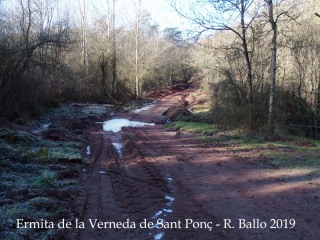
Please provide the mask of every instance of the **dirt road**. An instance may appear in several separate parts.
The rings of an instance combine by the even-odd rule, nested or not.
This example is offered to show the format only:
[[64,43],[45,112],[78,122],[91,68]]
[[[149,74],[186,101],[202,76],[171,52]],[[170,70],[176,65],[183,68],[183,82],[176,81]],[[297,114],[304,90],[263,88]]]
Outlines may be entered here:
[[[161,125],[149,125],[142,127],[125,127],[120,132],[106,131],[102,129],[93,129],[87,134],[90,141],[90,163],[83,174],[84,193],[78,229],[72,231],[70,237],[76,239],[243,239],[317,239],[320,234],[320,222],[319,179],[308,182],[303,170],[284,170],[268,168],[263,163],[251,158],[244,159],[238,157],[236,152],[227,146],[216,144],[207,144],[199,140],[199,136],[185,133],[178,133],[164,129]],[[187,90],[169,95],[158,101],[155,106],[137,113],[120,113],[115,115],[112,119],[123,118],[147,123],[158,122],[162,117],[162,113],[192,92],[194,89]],[[85,227],[81,230],[81,221]]]

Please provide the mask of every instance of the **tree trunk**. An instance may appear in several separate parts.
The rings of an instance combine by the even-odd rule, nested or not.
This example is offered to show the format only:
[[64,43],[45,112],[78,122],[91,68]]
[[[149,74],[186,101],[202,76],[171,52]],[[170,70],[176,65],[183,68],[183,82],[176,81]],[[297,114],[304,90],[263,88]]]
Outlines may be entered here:
[[115,30],[116,32],[115,25],[115,0],[113,0],[112,19],[112,26],[113,30],[112,39],[112,47],[113,45],[112,54],[112,62],[111,60],[112,68],[112,92],[114,96],[116,92],[117,91],[115,91],[117,79],[117,71],[116,71],[117,66],[116,51],[116,43]]
[[84,72],[86,76],[88,73],[88,60],[87,45],[87,41],[86,22],[86,0],[82,0],[82,4],[79,0],[80,17],[81,31],[81,37],[82,53]]
[[246,35],[246,30],[247,28],[245,24],[245,14],[246,8],[245,10],[244,0],[241,0],[241,17],[242,37],[242,43],[243,51],[247,67],[247,77],[248,89],[249,109],[249,124],[252,129],[252,114],[253,96],[253,85],[252,66],[251,61],[250,59],[248,47]]
[[141,0],[138,0],[137,12],[136,21],[136,31],[135,42],[136,46],[135,53],[135,94],[136,98],[139,98],[141,93],[140,94],[139,87],[139,33],[140,15],[140,6]]
[[106,85],[108,73],[108,56],[106,57],[103,53],[100,57],[100,61],[101,77],[101,83],[100,81],[101,89],[101,93],[104,98],[107,96],[107,87]]
[[275,113],[275,101],[276,83],[276,79],[277,61],[276,63],[277,57],[277,24],[274,19],[273,12],[273,4],[272,0],[267,0],[268,5],[269,9],[269,21],[271,25],[272,31],[272,36],[271,49],[272,53],[271,58],[271,63],[270,84],[270,89],[269,104],[268,125],[269,130],[272,135],[274,134]]

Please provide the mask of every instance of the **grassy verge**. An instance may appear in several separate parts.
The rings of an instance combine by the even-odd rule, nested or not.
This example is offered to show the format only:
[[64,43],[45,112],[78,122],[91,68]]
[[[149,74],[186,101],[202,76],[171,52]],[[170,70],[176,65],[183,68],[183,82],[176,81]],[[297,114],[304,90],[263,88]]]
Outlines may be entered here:
[[75,217],[74,213],[76,201],[79,194],[79,189],[78,185],[80,172],[86,160],[82,155],[85,139],[82,133],[93,117],[97,117],[103,114],[108,110],[109,106],[105,105],[97,105],[69,104],[57,109],[45,116],[46,121],[51,122],[51,127],[45,130],[38,131],[34,131],[34,127],[40,127],[43,123],[34,120],[30,125],[17,128],[0,128],[0,222],[1,226],[0,231],[0,239],[12,240],[23,239],[61,239],[58,235],[57,229],[30,229],[26,228],[16,229],[16,219],[24,219],[29,222],[45,220],[56,223],[62,219],[71,220]]
[[279,138],[281,140],[275,141],[268,141],[253,134],[244,133],[240,130],[224,131],[218,129],[211,123],[214,117],[205,104],[204,106],[198,104],[190,107],[194,110],[192,114],[187,116],[179,116],[174,120],[176,121],[166,125],[166,128],[193,133],[203,134],[203,136],[197,136],[200,140],[208,144],[212,144],[216,146],[225,146],[239,156],[251,158],[260,159],[269,166],[277,168],[310,168],[312,171],[320,173],[320,141],[313,140],[300,137],[286,135]]
[[217,131],[215,135],[201,137],[201,141],[208,143],[216,144],[226,146],[240,156],[245,157],[251,157],[256,158],[257,156],[264,161],[263,162],[272,167],[279,168],[309,168],[320,173],[320,141],[317,141],[304,138],[290,137],[285,140],[273,141],[268,141],[251,136],[249,137],[236,131],[222,132]]
[[276,142],[273,144],[275,148],[266,149],[264,155],[273,159],[271,162],[274,166],[279,167],[297,168],[302,167],[308,167],[313,168],[317,171],[320,171],[320,142],[307,139],[300,138],[293,138],[295,139],[287,142]]
[[166,125],[166,128],[180,131],[184,131],[192,133],[198,133],[207,135],[211,135],[214,134],[215,130],[214,126],[210,124],[198,122],[191,122],[181,121],[177,121]]
[[[1,194],[0,199],[0,222],[2,226],[0,233],[1,239],[23,239],[27,238],[36,239],[46,239],[53,236],[54,231],[47,229],[43,229],[35,231],[31,229],[14,229],[16,219],[28,219],[28,221],[36,221],[42,219],[48,219],[52,221],[59,221],[62,216],[69,217],[70,208],[71,206],[69,202],[71,195],[67,195],[64,200],[59,199],[59,196],[54,194],[66,189],[69,189],[78,182],[70,173],[74,172],[77,164],[70,165],[69,159],[81,159],[81,154],[82,140],[66,142],[45,140],[40,137],[30,133],[5,129],[0,129],[0,177],[1,185],[0,190]],[[47,194],[50,188],[51,194]]]

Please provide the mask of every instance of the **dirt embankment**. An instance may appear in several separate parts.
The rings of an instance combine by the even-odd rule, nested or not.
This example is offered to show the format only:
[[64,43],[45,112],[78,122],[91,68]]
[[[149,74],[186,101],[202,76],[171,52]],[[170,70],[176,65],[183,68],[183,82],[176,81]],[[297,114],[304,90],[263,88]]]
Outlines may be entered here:
[[[267,164],[267,159],[259,159],[247,149],[235,149],[227,144],[203,142],[199,134],[178,133],[164,129],[161,125],[123,128],[121,132],[104,131],[98,128],[88,132],[91,149],[91,164],[83,175],[84,192],[80,218],[86,225],[86,229],[73,229],[69,238],[78,239],[234,239],[318,239],[320,232],[320,219],[318,215],[320,208],[319,178],[308,175],[303,169],[276,169]],[[139,112],[119,113],[111,118],[124,118],[136,121],[153,122],[157,123],[163,121],[163,113],[172,113],[186,105],[185,98],[196,89],[188,89],[184,91],[173,93],[160,99],[155,106]],[[123,223],[127,221],[137,224],[129,229],[123,225],[114,228],[109,222],[118,222]],[[104,221],[104,227],[91,226],[90,220]],[[140,226],[144,221],[154,223],[147,227]],[[242,157],[243,151],[247,153],[247,157]]]

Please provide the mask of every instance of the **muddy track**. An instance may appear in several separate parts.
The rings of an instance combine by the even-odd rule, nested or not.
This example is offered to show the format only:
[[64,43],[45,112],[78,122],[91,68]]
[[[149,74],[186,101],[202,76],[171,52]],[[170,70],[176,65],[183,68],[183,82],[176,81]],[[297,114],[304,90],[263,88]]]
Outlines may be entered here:
[[[224,145],[203,143],[197,135],[168,131],[160,125],[122,128],[122,132],[103,131],[101,126],[99,130],[93,129],[88,132],[91,150],[90,162],[82,176],[83,194],[81,198],[82,204],[79,210],[80,220],[86,223],[85,229],[72,229],[67,239],[97,240],[106,239],[236,239],[318,239],[320,224],[318,213],[320,209],[319,179],[315,179],[312,183],[289,181],[278,182],[276,176],[291,179],[294,174],[301,176],[300,170],[292,170],[270,169],[253,158],[241,159],[235,151]],[[182,92],[174,93],[158,101],[154,107],[139,113],[118,113],[112,118],[122,118],[151,123],[163,118],[162,114],[173,105],[178,104],[196,89],[188,89]],[[278,229],[223,229],[223,219],[231,219],[233,223],[240,219],[260,219],[269,223],[271,218],[282,219],[296,219],[297,227],[290,229],[286,228]],[[134,228],[92,228],[89,219],[105,222],[133,222],[137,224]],[[144,221],[155,223],[153,227],[141,228],[138,224]],[[194,224],[186,226],[186,219],[193,220]],[[171,224],[161,228],[158,221]],[[210,226],[204,224],[211,222]]]
[[[170,177],[173,181],[167,185],[169,185],[169,191],[175,199],[172,206],[173,212],[165,217],[165,221],[170,222],[184,221],[186,219],[191,219],[195,222],[209,222],[213,220],[212,216],[208,215],[205,211],[201,211],[201,205],[195,200],[192,192],[188,185],[183,182],[186,175],[179,176],[178,172],[182,173],[183,167],[188,162],[188,154],[190,154],[187,147],[174,144],[168,144],[168,141],[178,143],[182,140],[175,132],[167,132],[159,127],[148,128],[143,131],[136,129],[132,129],[127,133],[129,138],[134,142],[135,148],[148,160],[150,164],[158,165],[161,170],[163,180],[164,179]],[[172,228],[164,230],[164,239],[194,239],[200,237],[204,239],[228,239],[224,236],[223,232],[215,229],[210,230],[198,229],[189,227],[188,229],[182,222],[181,228]]]
[[[215,216],[210,215],[196,199],[192,187],[184,180],[192,178],[192,170],[185,171],[186,164],[190,164],[189,159],[194,153],[190,154],[191,149],[184,145],[184,141],[189,142],[189,137],[182,137],[175,132],[166,131],[161,125],[151,127],[137,128],[128,127],[123,129],[120,134],[102,131],[91,131],[88,136],[92,150],[90,162],[83,179],[85,186],[83,200],[84,204],[81,209],[81,220],[87,223],[85,229],[76,229],[69,238],[80,239],[193,239],[200,237],[204,239],[228,239],[223,230],[214,228],[208,229],[188,227],[184,224],[185,219],[190,219],[195,222],[208,222],[218,220]],[[159,101],[154,108],[139,114],[125,113],[113,117],[115,118],[130,118],[140,121],[150,122],[158,120],[171,107],[179,104],[195,89],[190,89],[185,91],[172,94]],[[156,223],[159,219],[171,223],[181,222],[181,226],[173,225],[164,229],[151,228],[142,229],[138,226],[134,229],[91,229],[87,219],[97,219],[101,221],[125,222],[128,218],[131,222],[139,223],[144,221]],[[123,142],[121,156],[114,146],[112,141]],[[234,239],[232,234],[230,239]]]
[[[160,209],[164,209],[171,200],[167,198],[171,192],[167,179],[161,172],[156,163],[150,154],[146,154],[143,149],[145,146],[142,142],[138,140],[139,135],[133,136],[134,128],[126,128],[119,134],[98,130],[90,131],[88,134],[91,149],[89,166],[84,170],[82,181],[84,185],[83,197],[83,204],[80,209],[80,221],[85,222],[85,229],[76,229],[69,234],[69,237],[75,239],[153,239],[159,230],[150,228],[146,229],[142,229],[137,226],[135,229],[100,229],[92,228],[87,219],[97,219],[100,221],[124,222],[128,219],[132,222],[139,223],[145,220],[154,222],[158,219],[154,217]],[[182,93],[176,93],[166,97],[153,113],[148,115],[142,120],[152,121],[162,116],[162,113],[173,103],[178,102],[183,96],[187,96],[189,91]],[[114,139],[123,143],[121,155],[116,149],[113,144]],[[141,115],[134,114],[139,119]],[[126,114],[126,118],[133,117]],[[120,114],[119,117],[125,117]]]
[[[99,221],[107,221],[124,222],[128,219],[133,222],[140,223],[143,219],[148,218],[161,206],[165,203],[164,199],[165,195],[168,190],[166,183],[161,177],[158,169],[133,150],[131,154],[124,154],[124,158],[120,159],[109,138],[97,138],[102,142],[98,158],[87,171],[86,175],[85,202],[83,210],[82,219],[85,223],[89,219],[99,219]],[[99,230],[86,228],[85,230],[79,230],[76,235],[76,239],[106,239],[106,235],[113,239],[138,239],[143,236],[148,237],[150,232],[139,229],[120,231],[116,229],[109,229]],[[131,159],[129,166],[124,162]],[[131,145],[128,139],[126,145]]]

